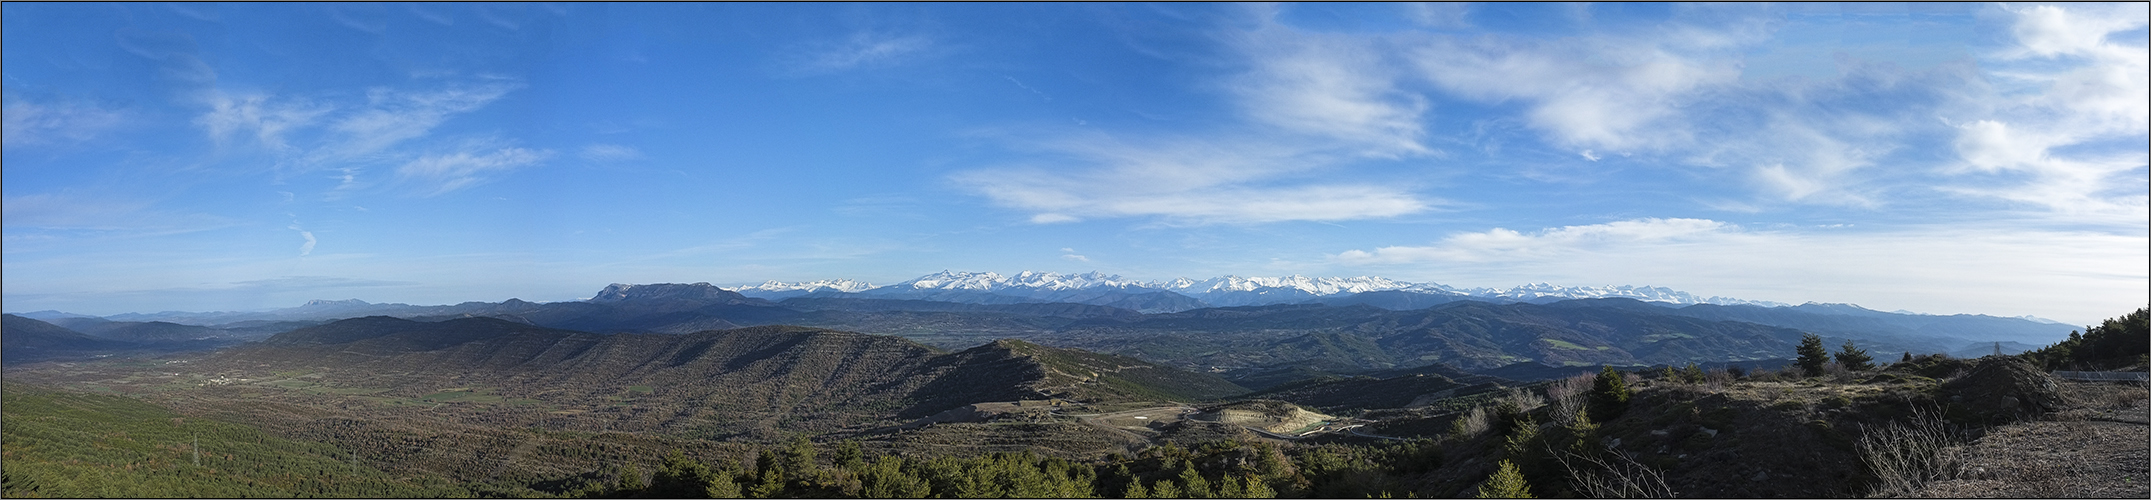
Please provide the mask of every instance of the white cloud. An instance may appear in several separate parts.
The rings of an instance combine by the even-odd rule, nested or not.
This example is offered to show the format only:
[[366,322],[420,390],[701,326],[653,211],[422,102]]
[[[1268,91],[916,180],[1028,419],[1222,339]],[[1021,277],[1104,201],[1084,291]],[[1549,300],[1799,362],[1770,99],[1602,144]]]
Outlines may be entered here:
[[1429,246],[1400,246],[1339,252],[1330,260],[1384,274],[1466,286],[1502,286],[1541,281],[1570,284],[1620,284],[1668,286],[1693,293],[1762,300],[1848,302],[1882,310],[1905,309],[1934,313],[2033,314],[2080,322],[2122,314],[2151,301],[2151,240],[2144,235],[2032,229],[2004,224],[1893,228],[1821,228],[1756,230],[1718,221],[1695,219],[1638,219],[1611,223],[1545,229],[1529,233],[1503,229],[1453,234]]
[[254,138],[264,147],[278,151],[289,150],[285,136],[291,132],[314,125],[321,116],[332,111],[333,107],[306,102],[270,102],[270,96],[259,94],[233,96],[220,91],[212,91],[204,99],[211,109],[195,119],[194,123],[204,127],[212,140],[222,143],[229,141],[232,135],[251,130]]
[[1255,67],[1233,85],[1244,113],[1255,121],[1300,134],[1346,142],[1369,154],[1388,156],[1421,154],[1429,152],[1419,141],[1424,132],[1421,118],[1428,105],[1423,97],[1398,90],[1381,52],[1367,39],[1296,31],[1272,22],[1248,35],[1239,48]]
[[53,236],[138,237],[191,233],[235,226],[237,222],[228,218],[202,213],[185,213],[156,208],[151,202],[137,197],[60,192],[13,196],[0,199],[0,225],[6,228],[7,250],[14,251],[27,248],[16,243]]
[[288,228],[298,232],[304,240],[304,243],[300,246],[298,255],[302,257],[310,255],[317,243],[317,240],[311,232],[305,230],[300,226],[296,224],[291,224]]
[[[2030,90],[1996,95],[1971,94],[1960,107],[1977,112],[1957,126],[1954,147],[1962,163],[1944,170],[1965,182],[1943,188],[1948,191],[2042,205],[2064,214],[2103,214],[2127,221],[2141,220],[2148,203],[2140,187],[2114,190],[2125,174],[2141,171],[2151,160],[2140,146],[2151,131],[2151,53],[2144,46],[2116,43],[2110,35],[2146,27],[2144,4],[2039,6],[2009,9],[2016,43],[1989,58],[1989,77],[2007,86],[2025,86]],[[2095,144],[2119,140],[2127,147],[2099,147]]]
[[1424,211],[1431,204],[1396,186],[1338,183],[1283,183],[1276,179],[1332,161],[1317,154],[1275,144],[1251,144],[1238,147],[1222,147],[1195,140],[1166,141],[1147,144],[1130,144],[1091,137],[1041,145],[1062,157],[1063,169],[1013,168],[959,172],[950,179],[1004,206],[1032,212],[1031,222],[1045,224],[1108,217],[1159,217],[1182,223],[1261,223],[1287,221],[1329,221],[1390,217]]
[[847,70],[857,68],[893,65],[925,52],[932,47],[932,42],[925,37],[914,35],[905,36],[860,32],[852,35],[847,41],[826,47],[811,54],[801,64],[802,69],[811,72],[827,72]]
[[584,147],[580,153],[580,157],[588,161],[600,163],[614,163],[632,161],[644,158],[644,154],[635,147],[613,144],[592,144]]
[[1527,121],[1563,145],[1617,151],[1656,150],[1685,145],[1690,133],[1679,109],[1699,91],[1737,81],[1739,70],[1731,60],[1682,56],[1680,52],[1702,49],[1708,37],[1668,37],[1661,39],[1626,39],[1587,37],[1538,42],[1487,38],[1468,42],[1444,37],[1426,40],[1406,52],[1427,80],[1456,95],[1488,102],[1523,100],[1529,108]]
[[500,98],[519,85],[494,82],[484,84],[457,86],[428,91],[405,91],[386,88],[374,88],[367,92],[368,104],[364,109],[335,121],[329,128],[342,136],[323,152],[328,158],[346,159],[380,152],[407,140],[424,136],[452,116],[476,110]]
[[399,167],[396,172],[399,179],[420,184],[426,196],[439,195],[488,181],[499,174],[536,164],[551,157],[553,153],[548,150],[537,150],[515,147],[503,147],[490,141],[470,141],[462,145],[459,151],[424,156]]
[[1356,264],[1388,264],[1433,261],[1477,262],[1543,258],[1616,246],[1659,243],[1740,232],[1737,226],[1713,220],[1676,218],[1667,219],[1649,218],[1599,224],[1551,228],[1528,234],[1500,227],[1483,232],[1450,235],[1437,245],[1418,247],[1393,246],[1379,248],[1373,251],[1349,250],[1335,256],[1335,260]]
[[36,103],[19,99],[11,99],[0,113],[0,146],[13,147],[64,142],[80,142],[85,141],[121,123],[123,118],[122,113],[95,106],[75,103]]

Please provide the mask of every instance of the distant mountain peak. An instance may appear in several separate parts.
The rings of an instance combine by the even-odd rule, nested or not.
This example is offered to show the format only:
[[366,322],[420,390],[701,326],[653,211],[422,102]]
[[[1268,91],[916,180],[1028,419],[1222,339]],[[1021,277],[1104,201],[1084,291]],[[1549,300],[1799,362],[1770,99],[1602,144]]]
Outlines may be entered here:
[[618,283],[611,284],[589,300],[590,302],[605,303],[639,300],[686,300],[709,301],[736,300],[746,298],[736,293],[722,289],[705,282],[699,282],[690,284],[667,283],[638,285]]

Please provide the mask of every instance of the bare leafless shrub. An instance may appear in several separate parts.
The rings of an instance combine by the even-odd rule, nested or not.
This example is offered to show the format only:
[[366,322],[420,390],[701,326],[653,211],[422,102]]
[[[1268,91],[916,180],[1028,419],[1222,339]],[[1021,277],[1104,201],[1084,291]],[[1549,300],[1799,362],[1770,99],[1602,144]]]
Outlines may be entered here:
[[1704,385],[1711,390],[1720,390],[1739,378],[1728,369],[1714,369],[1706,372],[1705,377]]
[[1588,396],[1596,380],[1597,374],[1586,373],[1558,380],[1548,386],[1547,393],[1550,405],[1557,424],[1566,425],[1573,423],[1576,415],[1582,411],[1587,402]]
[[1535,392],[1517,388],[1510,388],[1501,399],[1512,404],[1520,412],[1528,412],[1546,405],[1546,399]]
[[1587,498],[1671,498],[1676,495],[1667,482],[1663,472],[1636,461],[1631,454],[1615,450],[1610,450],[1606,453],[1579,454],[1568,452],[1552,453],[1568,474],[1573,489]]
[[1940,418],[1939,411],[1923,408],[1914,408],[1912,418],[1905,422],[1892,422],[1879,427],[1865,428],[1857,447],[1862,460],[1879,481],[1869,496],[1901,496],[1913,493],[1928,482],[1956,478],[1963,472],[1966,461],[1963,448],[1955,446],[1965,441],[1966,432]]
[[1451,436],[1460,441],[1469,440],[1485,434],[1491,427],[1491,418],[1488,411],[1485,407],[1474,407],[1452,422],[1451,429]]

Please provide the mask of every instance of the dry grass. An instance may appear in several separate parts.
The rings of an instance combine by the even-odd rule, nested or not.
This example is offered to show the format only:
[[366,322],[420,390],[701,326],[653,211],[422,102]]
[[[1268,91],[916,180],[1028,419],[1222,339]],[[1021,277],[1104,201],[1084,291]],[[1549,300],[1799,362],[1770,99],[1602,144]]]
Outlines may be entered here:
[[2073,408],[2049,415],[2046,421],[2021,422],[1991,429],[1976,442],[1952,448],[1963,457],[1964,466],[1958,478],[1931,483],[1905,496],[1949,498],[2042,498],[2065,497],[2150,498],[2151,494],[2151,425],[2145,424],[2151,392],[2141,384],[2061,382],[2060,389]]
[[1938,411],[1915,408],[1913,418],[1908,422],[1892,422],[1882,426],[1866,429],[1857,446],[1862,461],[1880,481],[1869,495],[1883,497],[1902,496],[1917,491],[1929,482],[1956,478],[1964,469],[1963,451],[1953,446],[1965,440],[1965,432],[1943,420]]
[[1587,498],[1672,498],[1677,495],[1669,485],[1663,471],[1644,465],[1636,460],[1629,454],[1615,451],[1602,456],[1593,456],[1562,452],[1553,454],[1569,475],[1572,488]]

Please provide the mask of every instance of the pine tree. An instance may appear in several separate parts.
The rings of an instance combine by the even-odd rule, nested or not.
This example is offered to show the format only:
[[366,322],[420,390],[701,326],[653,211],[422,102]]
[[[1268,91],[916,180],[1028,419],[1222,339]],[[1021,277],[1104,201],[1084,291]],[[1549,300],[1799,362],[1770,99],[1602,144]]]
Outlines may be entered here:
[[837,466],[844,469],[857,470],[864,466],[863,452],[860,444],[855,440],[846,440],[839,444],[833,455]]
[[1234,498],[1245,498],[1245,492],[1242,486],[1242,482],[1230,475],[1225,475],[1216,482],[1217,492],[1216,497],[1229,499]]
[[1514,464],[1507,460],[1502,460],[1496,473],[1480,486],[1476,493],[1475,498],[1534,498],[1523,476]]
[[1590,413],[1598,418],[1599,423],[1609,422],[1624,412],[1631,393],[1621,374],[1609,366],[1602,366],[1602,370],[1595,380],[1589,403]]
[[620,469],[616,489],[625,492],[639,492],[645,488],[645,483],[640,470],[637,466],[631,464],[625,466]]
[[678,449],[669,452],[660,469],[654,474],[649,488],[652,495],[673,498],[683,498],[701,495],[714,485],[716,476],[704,463],[685,457]]
[[1848,370],[1855,371],[1864,371],[1872,368],[1872,357],[1867,354],[1865,350],[1856,348],[1852,340],[1847,340],[1836,355],[1837,362]]
[[1181,491],[1172,480],[1159,480],[1153,483],[1150,494],[1150,498],[1183,498]]
[[1798,355],[1797,363],[1809,377],[1822,376],[1825,371],[1825,367],[1830,360],[1829,352],[1823,347],[1822,339],[1817,335],[1810,333],[1804,335],[1796,351]]
[[1131,478],[1127,487],[1122,494],[1122,498],[1134,499],[1149,498],[1151,497],[1149,490],[1143,485],[1140,478]]
[[1211,498],[1210,484],[1196,469],[1191,462],[1183,461],[1183,466],[1179,475],[1178,484],[1182,485],[1183,493],[1186,498]]
[[1277,494],[1266,482],[1257,477],[1248,477],[1246,479],[1243,498],[1253,498],[1257,499],[1266,498],[1274,498]]
[[711,481],[704,490],[703,495],[709,498],[725,499],[732,498],[741,498],[743,492],[736,481],[733,470],[724,470],[714,473]]
[[1683,372],[1683,377],[1687,382],[1694,383],[1701,383],[1705,381],[1706,377],[1704,372],[1699,365],[1691,362]]
[[803,482],[809,482],[814,479],[818,470],[817,458],[817,451],[813,443],[804,434],[794,437],[781,457],[782,468],[784,472],[783,478],[786,483]]

